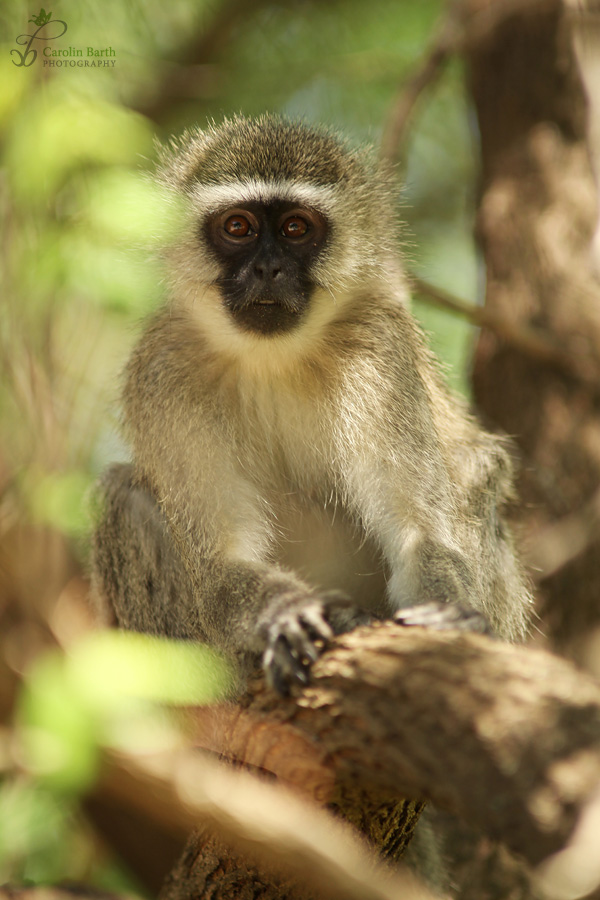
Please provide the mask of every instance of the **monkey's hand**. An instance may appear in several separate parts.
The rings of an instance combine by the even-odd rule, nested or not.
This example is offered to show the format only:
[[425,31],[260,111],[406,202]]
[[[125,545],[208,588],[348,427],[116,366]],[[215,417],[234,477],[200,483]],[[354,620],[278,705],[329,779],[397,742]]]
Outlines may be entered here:
[[263,665],[269,685],[282,695],[288,695],[293,685],[305,686],[308,682],[309,669],[332,638],[370,620],[369,614],[353,605],[347,596],[339,592],[332,591],[319,595],[287,595],[277,598],[274,610],[272,605],[263,613],[263,624],[267,618],[266,631],[267,646],[263,654]]
[[452,604],[434,601],[401,609],[394,614],[393,621],[405,627],[420,626],[431,628],[435,630],[449,630],[454,629],[471,632],[492,635],[492,630],[486,618],[476,610]]

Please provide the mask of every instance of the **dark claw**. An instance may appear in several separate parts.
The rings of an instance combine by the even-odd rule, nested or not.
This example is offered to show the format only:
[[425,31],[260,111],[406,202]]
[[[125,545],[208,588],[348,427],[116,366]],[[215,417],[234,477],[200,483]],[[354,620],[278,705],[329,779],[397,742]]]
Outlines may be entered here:
[[468,632],[492,635],[492,630],[486,618],[476,610],[451,604],[433,601],[428,603],[399,610],[394,614],[393,619],[396,623],[406,627],[419,626],[431,628],[437,630],[448,630],[455,629]]
[[317,642],[323,645],[329,642],[334,636],[334,632],[330,624],[324,617],[323,610],[309,607],[301,613],[300,620],[305,627],[311,641],[311,649],[314,654],[313,662],[317,659],[319,654],[314,647]]
[[293,685],[304,686],[308,683],[310,666],[317,660],[334,635],[347,631],[369,618],[351,605],[346,596],[332,592],[321,598],[309,597],[293,602],[278,615],[268,628],[267,645],[263,655],[263,665],[269,685],[281,695],[288,695]]
[[293,684],[304,686],[308,681],[308,672],[310,661],[306,658],[300,657],[296,651],[292,649],[288,637],[280,634],[270,642],[263,656],[263,665],[269,683],[279,694],[288,695]]

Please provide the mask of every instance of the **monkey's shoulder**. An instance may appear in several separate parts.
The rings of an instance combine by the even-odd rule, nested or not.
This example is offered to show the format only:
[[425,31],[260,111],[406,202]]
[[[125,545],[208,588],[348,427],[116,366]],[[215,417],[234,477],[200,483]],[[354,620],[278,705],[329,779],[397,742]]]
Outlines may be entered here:
[[198,377],[198,372],[202,372],[205,379],[210,378],[211,370],[216,367],[216,357],[187,313],[166,307],[162,309],[149,319],[137,343],[132,352],[125,370],[126,384],[135,382],[149,392],[170,392],[184,385],[189,389],[194,386],[201,387],[201,381]]
[[163,432],[165,441],[173,428],[179,432],[191,429],[214,427],[218,414],[218,406],[211,391],[211,381],[216,377],[212,371],[215,365],[210,352],[188,318],[168,309],[163,309],[150,319],[132,352],[125,369],[121,400],[125,431],[131,435],[137,433]]

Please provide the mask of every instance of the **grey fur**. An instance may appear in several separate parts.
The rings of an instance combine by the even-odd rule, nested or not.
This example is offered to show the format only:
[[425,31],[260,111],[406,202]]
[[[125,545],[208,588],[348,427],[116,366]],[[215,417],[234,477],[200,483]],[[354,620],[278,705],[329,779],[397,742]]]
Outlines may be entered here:
[[[310,656],[322,640],[360,620],[360,614],[330,590],[344,590],[356,604],[387,617],[402,607],[434,600],[472,607],[485,615],[498,635],[512,640],[524,637],[531,601],[501,511],[511,491],[511,467],[502,440],[485,433],[447,389],[407,306],[389,176],[364,151],[353,151],[329,133],[273,117],[248,120],[238,117],[208,130],[191,133],[164,151],[160,180],[189,205],[189,227],[167,255],[170,303],[151,320],[128,364],[123,395],[124,430],[133,451],[133,465],[109,470],[102,485],[105,509],[95,537],[94,585],[106,618],[127,628],[207,641],[242,661],[266,652],[266,663],[283,669],[283,685],[294,678],[294,657]],[[309,204],[328,217],[331,237],[313,265],[314,296],[303,323],[288,334],[269,336],[242,333],[228,317],[217,289],[218,263],[200,237],[202,220],[229,202],[229,193],[241,203],[276,196]],[[282,659],[283,644],[293,659]]]

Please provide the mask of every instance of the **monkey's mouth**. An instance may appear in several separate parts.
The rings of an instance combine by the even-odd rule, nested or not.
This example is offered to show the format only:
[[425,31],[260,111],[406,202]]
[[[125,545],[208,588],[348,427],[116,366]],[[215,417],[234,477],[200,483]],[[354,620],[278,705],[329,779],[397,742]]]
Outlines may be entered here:
[[293,304],[277,298],[261,296],[241,305],[228,305],[228,311],[238,326],[245,331],[265,335],[274,335],[286,333],[297,327],[302,317],[305,307],[298,304]]

